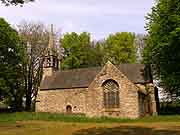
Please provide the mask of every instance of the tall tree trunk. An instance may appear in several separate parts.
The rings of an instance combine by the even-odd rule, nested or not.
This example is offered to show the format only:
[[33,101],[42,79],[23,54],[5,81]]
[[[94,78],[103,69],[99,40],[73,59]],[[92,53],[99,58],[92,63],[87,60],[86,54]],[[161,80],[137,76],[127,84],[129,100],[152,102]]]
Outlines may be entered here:
[[32,69],[32,65],[29,65],[28,69],[27,82],[26,96],[26,111],[31,111],[31,104],[32,102],[31,99],[32,101],[31,97],[32,91],[31,93],[32,89],[32,75],[31,71]]
[[31,111],[31,106],[32,102],[31,99],[31,95],[27,94],[26,95],[26,109],[25,107],[26,111]]

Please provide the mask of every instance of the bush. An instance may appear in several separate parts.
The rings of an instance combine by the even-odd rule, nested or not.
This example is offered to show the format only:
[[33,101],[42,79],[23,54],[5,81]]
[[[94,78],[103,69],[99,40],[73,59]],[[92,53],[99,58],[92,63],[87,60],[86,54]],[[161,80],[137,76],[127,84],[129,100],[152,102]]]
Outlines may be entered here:
[[164,102],[160,103],[160,114],[163,115],[171,115],[180,114],[180,101],[175,101],[177,102]]

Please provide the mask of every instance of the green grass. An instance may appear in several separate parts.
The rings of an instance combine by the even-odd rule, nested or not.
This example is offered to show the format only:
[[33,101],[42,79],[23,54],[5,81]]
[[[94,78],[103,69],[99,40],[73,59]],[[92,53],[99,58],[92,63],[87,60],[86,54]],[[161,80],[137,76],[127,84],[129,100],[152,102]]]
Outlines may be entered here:
[[15,113],[8,113],[0,114],[0,135],[38,135],[126,135],[124,134],[131,135],[151,135],[149,134],[158,135],[180,135],[180,115],[168,116],[147,117],[139,119],[135,119],[105,118],[106,117],[100,118],[90,118],[83,116],[78,116],[58,114],[46,113],[24,112],[19,112]]
[[94,118],[96,117],[91,118],[84,116],[65,115],[61,114],[45,113],[26,112],[18,112],[16,113],[8,113],[0,114],[0,122],[11,122],[22,121],[35,120],[52,121],[72,122],[89,123],[126,123],[143,122],[180,122],[180,115],[166,116],[145,117],[144,118],[136,119],[115,118],[106,118],[108,117]]

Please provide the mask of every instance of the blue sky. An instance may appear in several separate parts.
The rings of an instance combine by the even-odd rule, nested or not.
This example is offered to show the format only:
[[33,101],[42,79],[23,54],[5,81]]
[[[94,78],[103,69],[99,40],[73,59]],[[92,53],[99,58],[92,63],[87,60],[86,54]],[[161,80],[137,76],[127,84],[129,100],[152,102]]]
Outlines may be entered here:
[[86,31],[91,33],[93,39],[101,39],[112,33],[126,31],[140,33],[145,33],[144,24],[145,26],[145,21],[144,17],[147,13],[151,11],[151,7],[153,6],[154,0],[36,0],[35,2],[26,4],[22,7],[16,6],[17,7],[9,6],[11,7],[6,7],[0,4],[0,17],[4,18],[13,25],[17,24],[23,20],[30,21],[39,21],[44,23],[48,25],[52,23],[54,24],[56,28],[61,29],[61,33],[70,32],[79,32]]

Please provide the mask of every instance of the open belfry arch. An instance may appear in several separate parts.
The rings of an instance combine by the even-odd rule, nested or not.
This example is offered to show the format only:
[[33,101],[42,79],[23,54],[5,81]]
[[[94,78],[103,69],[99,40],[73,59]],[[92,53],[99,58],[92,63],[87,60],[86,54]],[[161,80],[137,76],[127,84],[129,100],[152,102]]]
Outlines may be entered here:
[[136,118],[141,117],[148,115],[157,115],[156,106],[156,102],[154,92],[154,88],[151,74],[149,66],[141,64],[126,64],[114,65],[110,62],[108,62],[102,67],[83,68],[70,70],[59,70],[59,63],[58,54],[54,42],[53,25],[51,25],[51,30],[49,34],[49,42],[44,58],[43,77],[37,97],[38,102],[36,102],[36,111],[39,112],[66,113],[85,114],[86,116],[93,117],[93,116],[98,117],[104,116],[111,117],[132,118]]

